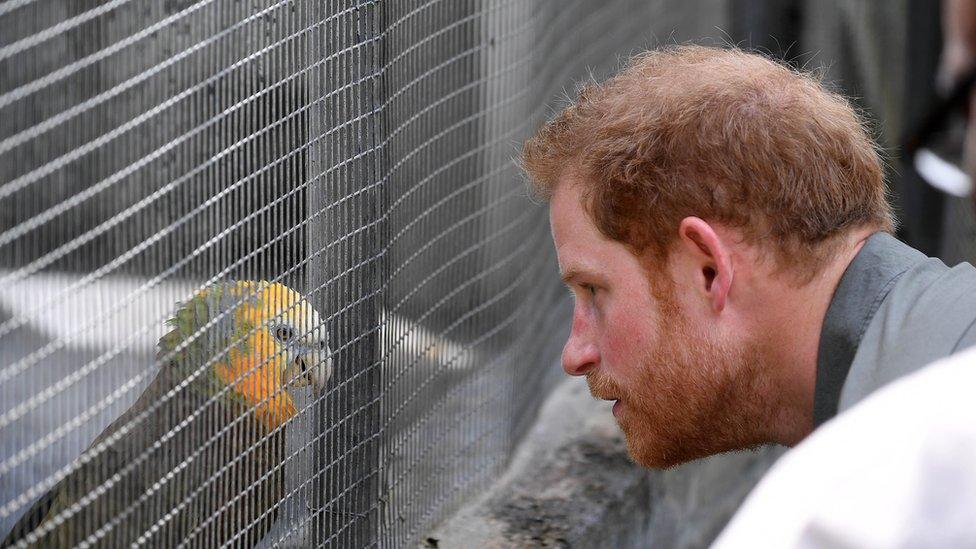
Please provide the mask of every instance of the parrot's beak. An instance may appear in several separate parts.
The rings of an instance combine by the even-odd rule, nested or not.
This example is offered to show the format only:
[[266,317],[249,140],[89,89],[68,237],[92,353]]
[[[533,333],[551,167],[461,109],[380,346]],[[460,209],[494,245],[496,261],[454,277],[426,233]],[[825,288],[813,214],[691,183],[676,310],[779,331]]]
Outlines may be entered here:
[[306,376],[313,387],[317,392],[324,393],[327,387],[327,383],[331,376],[333,371],[331,352],[327,347],[324,351],[314,353],[317,359],[316,366],[307,372]]
[[289,381],[289,385],[296,387],[303,387],[311,385],[317,392],[325,392],[328,381],[332,373],[331,351],[327,348],[322,351],[308,351],[299,355],[289,363],[285,371],[285,379]]

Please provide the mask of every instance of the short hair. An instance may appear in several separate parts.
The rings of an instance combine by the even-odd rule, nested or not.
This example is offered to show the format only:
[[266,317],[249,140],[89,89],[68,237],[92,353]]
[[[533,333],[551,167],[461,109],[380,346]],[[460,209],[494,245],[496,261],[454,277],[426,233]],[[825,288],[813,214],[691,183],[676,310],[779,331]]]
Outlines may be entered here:
[[827,90],[819,79],[759,55],[738,50],[688,45],[663,48],[634,56],[622,71],[605,82],[582,86],[577,99],[547,123],[523,146],[522,163],[536,194],[546,200],[567,175],[582,187],[582,206],[606,237],[624,243],[639,257],[649,253],[655,260],[666,260],[681,218],[695,216],[739,230],[748,241],[771,253],[778,266],[812,277],[827,263],[841,237],[856,228],[871,227],[891,232],[895,223],[886,196],[882,161],[863,120],[846,99]]

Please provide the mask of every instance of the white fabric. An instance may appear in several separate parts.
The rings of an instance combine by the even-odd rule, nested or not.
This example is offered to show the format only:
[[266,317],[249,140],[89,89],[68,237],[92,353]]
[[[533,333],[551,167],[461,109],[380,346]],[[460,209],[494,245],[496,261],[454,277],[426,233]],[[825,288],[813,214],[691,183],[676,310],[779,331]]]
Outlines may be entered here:
[[915,155],[914,162],[916,170],[931,186],[953,196],[964,198],[972,195],[972,181],[968,174],[953,164],[944,160],[927,149],[920,149]]
[[757,486],[712,547],[717,549],[766,547],[785,548],[955,548],[976,547],[976,348],[936,362],[883,388],[823,426],[795,448],[783,456]]

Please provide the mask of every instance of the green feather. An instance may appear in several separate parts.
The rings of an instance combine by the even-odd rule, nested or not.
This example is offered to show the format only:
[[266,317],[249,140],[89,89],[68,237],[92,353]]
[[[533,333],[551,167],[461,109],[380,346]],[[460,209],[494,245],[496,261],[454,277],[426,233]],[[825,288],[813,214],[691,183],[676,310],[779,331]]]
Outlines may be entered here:
[[[231,344],[244,354],[250,353],[248,338],[257,326],[247,319],[237,320],[235,313],[236,307],[248,305],[260,307],[260,300],[255,297],[242,299],[233,282],[214,284],[185,302],[166,323],[172,329],[160,338],[158,356],[161,361],[169,357],[164,367],[172,368],[179,372],[180,377],[189,377],[205,364],[210,362],[206,372],[196,377],[190,386],[194,390],[209,395],[217,394],[226,386],[215,373],[213,358],[219,356],[219,360],[227,360]],[[244,397],[234,391],[224,391],[223,398],[246,407]],[[202,332],[200,330],[213,319],[217,320]]]

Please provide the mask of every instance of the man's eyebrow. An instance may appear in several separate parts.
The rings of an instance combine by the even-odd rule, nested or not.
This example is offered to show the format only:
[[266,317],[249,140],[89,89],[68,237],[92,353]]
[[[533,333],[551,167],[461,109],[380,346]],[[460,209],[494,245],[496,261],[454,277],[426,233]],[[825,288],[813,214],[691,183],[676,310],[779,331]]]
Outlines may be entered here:
[[564,271],[561,275],[561,279],[564,285],[569,286],[575,278],[579,277],[582,273],[581,271],[575,268],[571,268]]

